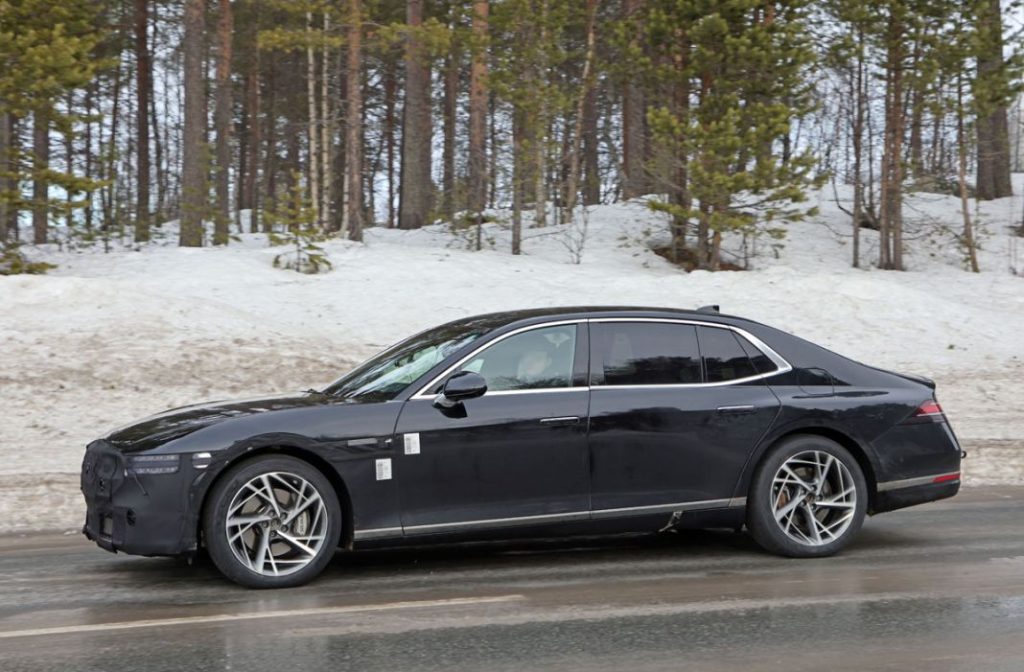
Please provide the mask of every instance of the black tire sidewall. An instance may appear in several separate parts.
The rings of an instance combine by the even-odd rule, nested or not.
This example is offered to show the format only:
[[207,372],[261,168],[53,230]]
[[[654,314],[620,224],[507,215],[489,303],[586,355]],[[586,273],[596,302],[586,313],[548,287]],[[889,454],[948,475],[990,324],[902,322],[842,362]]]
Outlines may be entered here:
[[[801,558],[830,556],[845,548],[853,539],[861,527],[866,516],[868,493],[866,480],[858,462],[846,448],[828,438],[812,435],[799,435],[785,439],[769,451],[761,461],[752,480],[747,502],[747,526],[756,542],[770,552],[789,557]],[[800,543],[790,538],[777,523],[769,500],[774,476],[783,463],[793,455],[811,450],[828,453],[842,462],[850,472],[856,488],[856,502],[853,519],[850,525],[838,539],[820,546],[811,546]]]
[[[211,491],[204,511],[203,528],[206,545],[210,558],[221,573],[227,578],[241,585],[252,588],[282,588],[302,585],[319,575],[331,560],[337,548],[341,534],[342,518],[340,504],[334,488],[327,477],[319,470],[307,462],[297,458],[274,455],[253,458],[230,468],[219,480]],[[235,557],[226,540],[226,521],[227,511],[234,496],[243,485],[261,474],[275,471],[292,473],[303,478],[316,488],[324,503],[328,514],[327,538],[318,555],[306,566],[295,573],[280,577],[264,576],[256,573],[241,564]]]

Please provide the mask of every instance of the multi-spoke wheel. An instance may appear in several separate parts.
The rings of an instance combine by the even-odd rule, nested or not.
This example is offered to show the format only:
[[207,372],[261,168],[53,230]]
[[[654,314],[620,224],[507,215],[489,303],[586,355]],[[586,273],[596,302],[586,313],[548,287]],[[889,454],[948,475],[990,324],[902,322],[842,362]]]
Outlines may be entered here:
[[770,551],[792,557],[819,557],[833,554],[846,545],[861,526],[865,515],[867,494],[865,480],[857,462],[846,449],[832,441],[819,436],[795,436],[779,444],[764,458],[755,475],[747,502],[748,527],[759,544]]
[[331,558],[340,538],[341,518],[339,503],[332,486],[320,472],[305,462],[289,457],[265,457],[243,463],[224,476],[211,493],[204,521],[205,541],[214,563],[230,579],[250,587],[281,587],[298,585],[316,576]]

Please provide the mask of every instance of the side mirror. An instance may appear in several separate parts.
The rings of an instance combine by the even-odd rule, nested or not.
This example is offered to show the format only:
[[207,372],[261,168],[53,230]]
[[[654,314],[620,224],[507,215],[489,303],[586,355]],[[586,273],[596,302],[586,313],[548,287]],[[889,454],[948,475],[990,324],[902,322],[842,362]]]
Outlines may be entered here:
[[479,374],[468,371],[461,371],[450,377],[445,383],[441,392],[434,400],[433,405],[444,408],[452,408],[466,400],[483,396],[487,390],[486,380]]

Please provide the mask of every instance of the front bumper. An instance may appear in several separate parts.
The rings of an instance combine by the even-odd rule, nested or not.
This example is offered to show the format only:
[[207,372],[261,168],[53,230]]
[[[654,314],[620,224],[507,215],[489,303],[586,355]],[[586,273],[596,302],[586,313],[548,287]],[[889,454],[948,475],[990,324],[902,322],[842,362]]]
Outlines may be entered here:
[[131,473],[125,455],[103,441],[95,441],[88,446],[82,467],[81,486],[87,508],[83,534],[106,551],[148,556],[172,556],[193,552],[196,546],[196,534],[187,512],[190,465],[182,465],[177,473],[152,475]]

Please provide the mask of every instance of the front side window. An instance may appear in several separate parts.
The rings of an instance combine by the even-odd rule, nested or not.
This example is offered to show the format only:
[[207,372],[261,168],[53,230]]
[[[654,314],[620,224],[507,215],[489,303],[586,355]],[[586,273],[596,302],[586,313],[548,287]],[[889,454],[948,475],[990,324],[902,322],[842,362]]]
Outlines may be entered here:
[[745,378],[757,375],[757,371],[734,332],[730,329],[702,326],[698,328],[701,354],[703,358],[706,375],[706,383],[723,382]]
[[559,325],[526,331],[508,337],[474,355],[457,370],[477,372],[487,380],[488,391],[500,391],[572,387],[575,348],[576,344],[576,325]]
[[701,382],[701,367],[695,327],[684,324],[645,322],[608,322],[591,324],[592,351],[591,362],[592,384],[609,386],[628,385],[693,384]]
[[447,357],[485,334],[488,329],[480,325],[468,323],[443,327],[415,336],[392,347],[366,362],[349,374],[329,386],[325,393],[352,401],[380,402],[390,400]]

